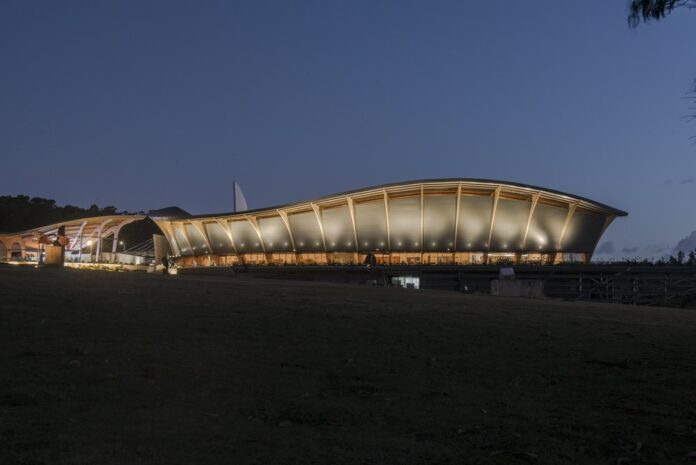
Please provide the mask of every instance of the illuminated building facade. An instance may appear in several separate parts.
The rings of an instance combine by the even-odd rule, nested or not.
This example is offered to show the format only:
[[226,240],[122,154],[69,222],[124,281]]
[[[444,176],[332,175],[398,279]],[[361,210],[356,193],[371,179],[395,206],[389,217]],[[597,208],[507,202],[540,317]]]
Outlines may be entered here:
[[[143,220],[145,215],[109,215],[72,220],[44,226],[25,231],[12,233],[0,234],[0,260],[15,262],[40,262],[48,250],[57,247],[61,247],[61,255],[65,252],[65,261],[70,262],[115,262],[119,241],[119,233],[123,227],[133,222]],[[107,237],[109,241],[108,251],[104,247]]]
[[275,207],[224,214],[172,217],[152,216],[168,241],[171,254],[180,266],[280,265],[346,265],[370,262],[383,265],[420,264],[475,264],[516,263],[547,264],[589,261],[601,236],[615,218],[627,215],[623,211],[574,195],[517,183],[474,179],[445,179],[405,182],[357,190]]

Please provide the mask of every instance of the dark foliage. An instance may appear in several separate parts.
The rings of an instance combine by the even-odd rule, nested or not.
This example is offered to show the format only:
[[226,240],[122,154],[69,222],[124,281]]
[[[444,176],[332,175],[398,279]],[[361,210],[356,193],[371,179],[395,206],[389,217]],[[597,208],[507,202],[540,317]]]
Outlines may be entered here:
[[682,7],[692,8],[696,7],[696,0],[632,0],[630,4],[630,14],[628,20],[631,27],[635,27],[642,22],[646,22],[652,20],[660,20],[677,8]]
[[[70,205],[62,206],[57,206],[55,200],[21,195],[17,196],[0,196],[0,232],[16,232],[56,223],[88,217],[122,214],[128,214],[129,212],[120,212],[115,206],[100,207],[93,205],[86,209]],[[151,219],[147,218],[141,221],[137,221],[124,226],[119,235],[119,241],[124,242],[117,247],[118,251],[132,247],[152,238],[152,234],[163,234]],[[104,250],[111,250],[113,237],[104,238]]]
[[[642,22],[647,22],[651,20],[660,20],[677,8],[696,8],[696,0],[631,0],[630,7],[630,13],[628,20],[630,27],[636,27]],[[691,113],[685,117],[689,120],[696,119],[696,79],[686,98],[692,101],[692,105],[690,108]],[[696,141],[696,136],[692,136],[691,139]]]
[[678,251],[676,255],[672,255],[656,260],[645,258],[633,258],[609,262],[613,264],[628,265],[678,266],[696,266],[696,249],[686,253]]
[[101,207],[93,205],[86,209],[71,205],[57,206],[55,200],[36,197],[31,198],[24,195],[16,196],[0,196],[0,232],[15,232],[64,221],[87,217],[118,214],[117,208],[113,206]]

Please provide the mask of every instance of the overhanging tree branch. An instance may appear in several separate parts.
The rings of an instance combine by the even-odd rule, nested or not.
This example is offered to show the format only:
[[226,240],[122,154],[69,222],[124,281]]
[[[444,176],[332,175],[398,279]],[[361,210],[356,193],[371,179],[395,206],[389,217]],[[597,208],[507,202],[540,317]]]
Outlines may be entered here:
[[683,7],[690,8],[696,8],[696,0],[631,0],[630,7],[630,14],[628,20],[630,26],[635,27],[642,22],[647,22],[651,20],[660,20],[677,8]]

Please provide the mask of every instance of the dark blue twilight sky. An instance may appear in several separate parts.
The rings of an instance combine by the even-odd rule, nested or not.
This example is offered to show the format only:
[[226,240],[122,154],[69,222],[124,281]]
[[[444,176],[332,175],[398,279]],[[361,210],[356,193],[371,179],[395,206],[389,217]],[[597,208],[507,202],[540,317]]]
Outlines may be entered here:
[[684,96],[696,74],[693,46],[696,41],[696,11],[679,11],[661,22],[627,28],[627,0],[503,2],[435,1],[208,2],[196,1],[33,2],[4,0],[0,5],[0,157],[3,169],[0,193],[52,197],[60,203],[114,205],[122,209],[142,210],[176,204],[194,213],[230,211],[232,179],[240,181],[251,207],[260,207],[381,183],[419,178],[481,177],[530,183],[582,195],[629,211],[630,217],[617,220],[604,237],[620,248],[671,246],[696,228],[696,147],[689,139],[696,129],[681,118],[689,111]]

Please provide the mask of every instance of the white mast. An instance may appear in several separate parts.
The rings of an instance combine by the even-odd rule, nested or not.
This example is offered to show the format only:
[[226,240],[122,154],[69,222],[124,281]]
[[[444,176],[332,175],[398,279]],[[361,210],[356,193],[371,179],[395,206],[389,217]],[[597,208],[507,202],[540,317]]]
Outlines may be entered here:
[[239,212],[248,210],[247,203],[244,195],[239,185],[236,181],[233,181],[233,212]]

